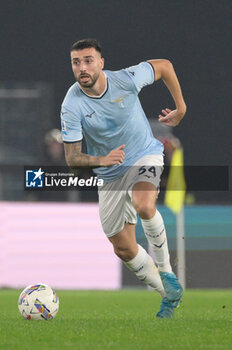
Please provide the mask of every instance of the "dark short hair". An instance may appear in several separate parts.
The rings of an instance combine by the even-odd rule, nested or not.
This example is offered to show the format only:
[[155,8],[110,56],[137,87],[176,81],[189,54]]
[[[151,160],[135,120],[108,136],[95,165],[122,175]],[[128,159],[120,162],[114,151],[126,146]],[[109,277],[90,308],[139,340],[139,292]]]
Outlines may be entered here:
[[88,39],[83,39],[76,42],[71,46],[71,50],[69,51],[82,50],[86,48],[92,48],[92,47],[96,49],[100,54],[102,54],[102,50],[101,46],[97,40],[92,38],[86,38]]

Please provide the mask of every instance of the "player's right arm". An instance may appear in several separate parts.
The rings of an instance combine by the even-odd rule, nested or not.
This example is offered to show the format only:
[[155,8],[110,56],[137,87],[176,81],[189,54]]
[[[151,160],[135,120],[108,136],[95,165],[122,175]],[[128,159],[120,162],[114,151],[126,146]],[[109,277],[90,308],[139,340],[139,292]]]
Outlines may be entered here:
[[122,145],[108,153],[106,156],[92,156],[81,152],[82,146],[82,141],[72,143],[64,143],[65,157],[67,165],[72,168],[77,168],[84,167],[91,168],[104,167],[108,167],[114,165],[120,165],[124,160],[125,154],[123,149],[126,145]]

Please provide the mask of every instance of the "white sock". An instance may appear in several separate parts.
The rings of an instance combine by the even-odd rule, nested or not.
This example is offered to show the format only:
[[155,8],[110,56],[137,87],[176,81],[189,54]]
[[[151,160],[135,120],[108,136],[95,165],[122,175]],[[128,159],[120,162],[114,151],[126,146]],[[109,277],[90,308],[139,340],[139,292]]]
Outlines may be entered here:
[[159,272],[152,259],[147,253],[145,249],[139,245],[138,246],[138,253],[133,259],[128,262],[124,262],[127,267],[132,271],[134,272],[138,279],[142,281],[146,284],[152,287],[163,297],[167,296],[166,295],[159,273]]
[[159,271],[166,272],[173,272],[170,263],[170,258],[168,248],[166,232],[163,220],[161,215],[157,209],[156,213],[153,218],[149,219],[150,220],[141,219],[142,225],[146,236],[152,248]]

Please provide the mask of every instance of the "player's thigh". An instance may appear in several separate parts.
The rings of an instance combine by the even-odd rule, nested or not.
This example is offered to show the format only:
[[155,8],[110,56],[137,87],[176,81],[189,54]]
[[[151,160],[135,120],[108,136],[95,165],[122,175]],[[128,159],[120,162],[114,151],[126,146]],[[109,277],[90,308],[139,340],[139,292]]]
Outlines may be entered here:
[[[137,218],[135,209],[132,204],[131,199],[127,192],[128,191],[116,190],[121,187],[118,186],[115,190],[115,184],[110,183],[105,186],[99,192],[99,210],[100,218],[103,229],[105,233],[108,238],[112,237],[122,231],[125,227],[125,223],[136,224],[137,222]],[[119,184],[116,182],[117,185]]]
[[132,181],[130,194],[132,199],[133,204],[138,214],[148,210],[155,207],[156,201],[159,191],[160,179],[163,169],[163,155],[149,155],[142,158],[132,167],[131,171],[131,175]]
[[142,208],[146,209],[153,208],[155,207],[157,198],[158,196],[158,190],[154,184],[149,182],[144,182],[140,181],[142,182],[138,182],[133,186],[132,191],[132,202],[137,212]]

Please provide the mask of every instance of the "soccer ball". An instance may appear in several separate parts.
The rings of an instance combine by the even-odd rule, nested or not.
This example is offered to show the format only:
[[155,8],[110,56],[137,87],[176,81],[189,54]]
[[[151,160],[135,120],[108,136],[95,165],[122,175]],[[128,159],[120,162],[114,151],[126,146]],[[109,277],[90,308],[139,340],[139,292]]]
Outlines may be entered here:
[[37,320],[49,320],[54,318],[58,311],[59,307],[59,299],[55,292],[49,286],[44,284],[38,283],[38,284],[27,286],[22,292],[19,297],[18,304],[19,311],[23,318],[30,320],[32,319]]

